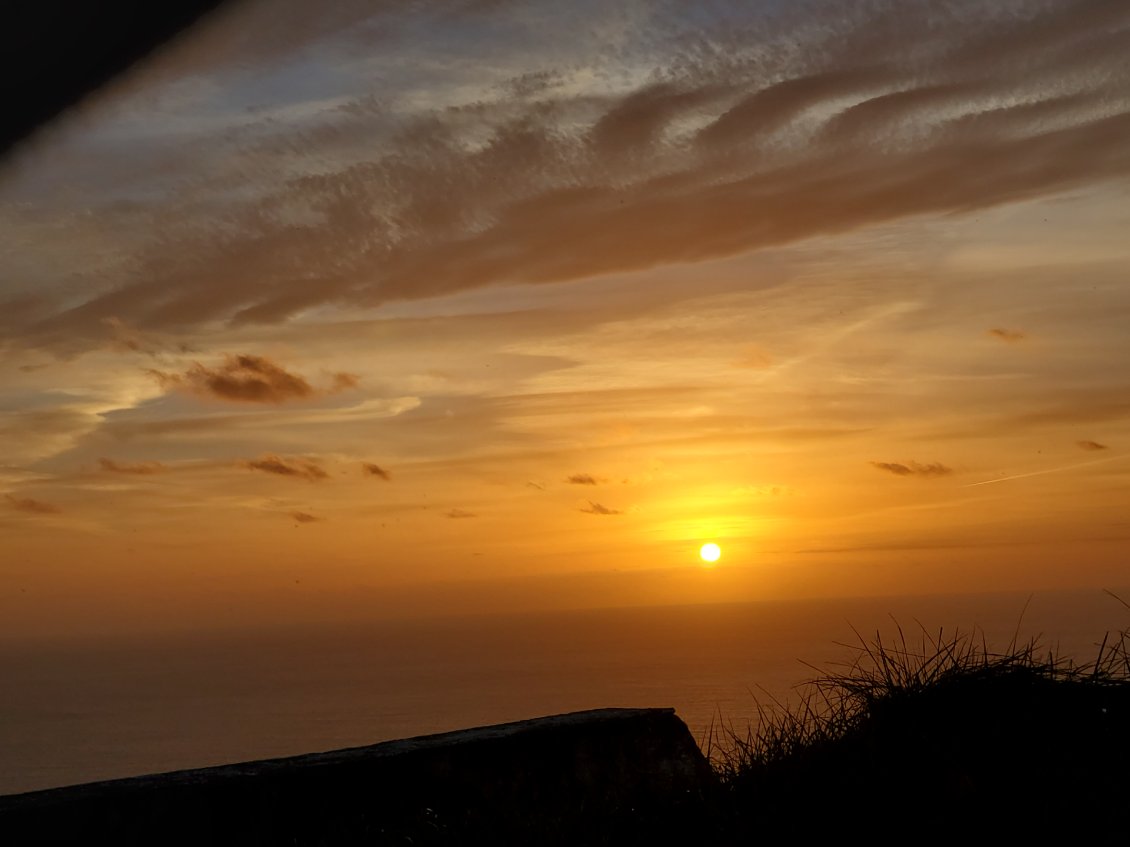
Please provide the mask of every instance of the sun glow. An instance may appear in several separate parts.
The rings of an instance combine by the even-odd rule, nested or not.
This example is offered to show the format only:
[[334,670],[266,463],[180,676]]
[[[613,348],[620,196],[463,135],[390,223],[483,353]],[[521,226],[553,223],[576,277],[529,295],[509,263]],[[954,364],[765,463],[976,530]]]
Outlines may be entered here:
[[699,554],[704,563],[709,565],[717,562],[721,555],[721,548],[716,544],[712,542],[703,545],[700,549]]

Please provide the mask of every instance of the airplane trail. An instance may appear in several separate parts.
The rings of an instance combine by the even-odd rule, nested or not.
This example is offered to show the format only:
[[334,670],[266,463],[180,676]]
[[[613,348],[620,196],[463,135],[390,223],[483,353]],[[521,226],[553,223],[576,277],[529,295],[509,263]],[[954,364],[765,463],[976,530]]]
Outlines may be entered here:
[[966,484],[961,487],[974,487],[1031,477],[1043,475],[1126,459],[1130,458],[1130,454],[1122,454],[1078,463],[1013,475]]

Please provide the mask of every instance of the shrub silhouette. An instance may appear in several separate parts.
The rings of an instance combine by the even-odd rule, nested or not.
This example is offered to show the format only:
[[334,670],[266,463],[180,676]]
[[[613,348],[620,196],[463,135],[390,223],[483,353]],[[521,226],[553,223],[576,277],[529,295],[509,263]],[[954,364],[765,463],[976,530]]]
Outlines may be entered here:
[[728,818],[722,822],[735,844],[783,836],[804,844],[856,835],[871,843],[1013,842],[1022,838],[1037,844],[1068,837],[1070,843],[1130,843],[1127,812],[1130,801],[1130,632],[1104,638],[1093,662],[1078,664],[1041,649],[1036,639],[993,652],[978,633],[922,633],[911,643],[900,628],[894,641],[860,639],[854,660],[815,679],[802,690],[799,705],[759,705],[759,721],[743,735],[729,729],[712,730],[707,747],[722,784]]

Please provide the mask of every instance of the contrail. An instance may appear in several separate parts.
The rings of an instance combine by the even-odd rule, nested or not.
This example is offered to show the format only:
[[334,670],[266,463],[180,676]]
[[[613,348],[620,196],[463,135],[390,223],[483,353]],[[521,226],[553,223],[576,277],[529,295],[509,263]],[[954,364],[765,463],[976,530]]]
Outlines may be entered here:
[[1008,476],[966,484],[961,487],[973,487],[1042,475],[1070,470],[1130,458],[1130,453],[1062,466]]

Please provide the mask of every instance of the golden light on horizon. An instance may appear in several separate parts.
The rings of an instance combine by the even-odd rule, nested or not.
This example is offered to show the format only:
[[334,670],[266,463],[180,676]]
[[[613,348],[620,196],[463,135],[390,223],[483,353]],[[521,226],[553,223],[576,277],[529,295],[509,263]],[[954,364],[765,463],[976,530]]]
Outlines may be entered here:
[[716,543],[710,542],[701,546],[699,553],[700,557],[707,566],[710,566],[717,562],[721,555],[721,548]]

